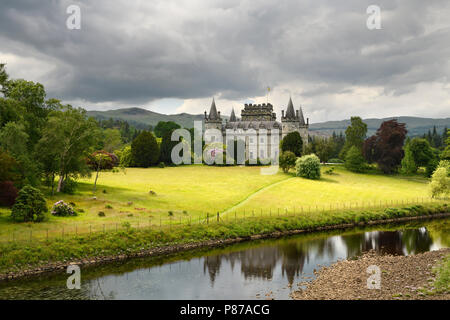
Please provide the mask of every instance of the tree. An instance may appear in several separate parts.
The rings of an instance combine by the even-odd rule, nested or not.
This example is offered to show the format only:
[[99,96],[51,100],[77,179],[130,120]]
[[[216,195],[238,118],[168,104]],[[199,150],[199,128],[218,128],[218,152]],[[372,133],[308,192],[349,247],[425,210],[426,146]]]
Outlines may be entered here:
[[109,153],[112,153],[121,148],[123,143],[122,140],[121,135],[119,130],[115,129],[105,129],[103,132],[103,145],[102,149]]
[[115,157],[111,154],[107,152],[102,150],[103,151],[97,151],[93,153],[93,154],[89,156],[88,164],[92,166],[96,172],[96,175],[94,183],[93,191],[95,192],[98,178],[100,170],[114,167],[115,164],[117,164],[117,158]]
[[94,146],[95,146],[99,138],[99,133],[96,121],[92,118],[87,118],[85,109],[77,109],[67,106],[66,110],[54,111],[49,115],[47,124],[44,129],[40,144],[45,150],[55,152],[55,156],[58,162],[58,169],[59,179],[57,188],[57,192],[61,192],[64,181],[71,175],[76,176],[89,174],[89,169],[85,160]]
[[426,166],[429,161],[433,158],[433,152],[431,147],[429,143],[426,139],[416,138],[415,138],[411,140],[410,144],[410,148],[413,155],[414,160],[417,166]]
[[376,162],[379,168],[385,173],[392,173],[396,171],[400,165],[404,155],[403,147],[407,131],[404,123],[398,123],[396,119],[384,121],[374,136],[365,141],[365,155],[370,156],[368,160]]
[[131,146],[126,146],[118,153],[119,159],[119,165],[122,167],[128,167],[132,166],[132,159],[131,150]]
[[161,138],[165,136],[168,132],[172,132],[176,129],[178,129],[182,127],[176,123],[172,121],[164,122],[165,121],[161,121],[155,126],[154,131],[156,137]]
[[307,155],[297,159],[296,162],[296,172],[297,176],[303,177],[309,179],[320,179],[321,175],[320,166],[320,160],[316,155],[312,154],[311,155]]
[[418,168],[417,167],[414,161],[414,159],[410,146],[410,141],[407,141],[407,142],[404,148],[404,157],[401,162],[401,172],[405,174],[412,174],[416,173]]
[[282,140],[281,143],[281,150],[282,152],[289,151],[293,152],[297,157],[300,157],[302,152],[303,145],[303,141],[301,137],[299,132],[296,131],[288,133]]
[[440,195],[446,195],[450,194],[450,161],[445,160],[440,162],[437,168],[433,174],[431,180],[430,186],[431,190],[431,194],[433,198],[437,197]]
[[346,154],[345,161],[345,167],[349,170],[355,172],[364,172],[366,168],[366,163],[364,157],[362,156],[361,151],[358,147],[354,146],[352,146],[348,151]]
[[294,168],[296,163],[296,160],[297,158],[293,152],[289,151],[284,151],[280,156],[279,160],[279,164],[283,171],[283,172],[288,173],[290,169]]
[[321,162],[327,162],[330,158],[332,155],[335,147],[334,143],[332,139],[318,138],[316,142],[315,151],[316,154],[319,158]]
[[45,212],[48,212],[46,201],[39,189],[34,188],[26,184],[19,192],[16,202],[12,208],[11,213],[11,217],[14,221],[21,222],[40,222],[44,220],[45,216]]
[[163,136],[162,139],[160,147],[160,162],[164,162],[166,164],[172,164],[171,154],[172,150],[179,142],[180,141],[173,141],[171,140],[172,132],[175,130],[169,130],[171,131],[166,131]]
[[133,140],[131,147],[131,156],[133,165],[139,167],[143,167],[145,168],[154,165],[158,162],[160,150],[157,142],[155,136],[151,133],[147,131],[143,131],[142,133]]
[[351,117],[351,124],[347,128],[345,132],[346,140],[343,148],[339,156],[341,159],[345,159],[346,152],[353,146],[357,147],[361,151],[367,132],[367,124],[364,123],[360,117]]
[[441,158],[441,159],[446,160],[450,160],[450,129],[448,129],[446,134],[445,145],[446,145],[442,153]]

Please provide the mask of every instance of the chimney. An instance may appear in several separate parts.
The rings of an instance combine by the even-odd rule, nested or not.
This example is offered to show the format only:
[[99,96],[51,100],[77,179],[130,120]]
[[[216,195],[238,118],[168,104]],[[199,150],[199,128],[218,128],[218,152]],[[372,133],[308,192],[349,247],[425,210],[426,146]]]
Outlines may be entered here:
[[282,110],[282,118],[284,118],[284,110]]
[[296,110],[296,118],[299,119],[299,110]]
[[206,120],[207,118],[207,112],[206,111],[204,112],[205,118]]

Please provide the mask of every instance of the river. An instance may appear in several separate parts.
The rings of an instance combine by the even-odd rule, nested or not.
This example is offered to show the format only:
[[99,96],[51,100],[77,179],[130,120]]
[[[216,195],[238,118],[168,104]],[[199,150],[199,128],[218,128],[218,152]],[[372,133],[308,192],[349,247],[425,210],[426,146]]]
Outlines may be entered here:
[[314,270],[331,264],[340,259],[352,259],[371,249],[384,253],[399,255],[409,255],[450,246],[450,218],[437,220],[406,223],[305,234],[283,238],[248,242],[220,248],[199,250],[161,257],[131,259],[127,261],[96,266],[81,268],[81,290],[67,290],[66,280],[69,275],[64,272],[54,273],[31,278],[0,283],[0,299],[262,299],[289,299],[290,292],[297,289],[298,282],[314,279]]

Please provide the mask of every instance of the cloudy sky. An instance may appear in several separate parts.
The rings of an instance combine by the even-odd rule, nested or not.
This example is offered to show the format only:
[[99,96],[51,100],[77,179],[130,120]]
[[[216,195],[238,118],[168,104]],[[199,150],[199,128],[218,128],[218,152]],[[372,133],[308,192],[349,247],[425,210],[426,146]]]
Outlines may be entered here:
[[[404,115],[431,117],[450,117],[450,1],[446,0],[236,0],[181,0],[113,1],[1,0],[0,5],[0,62],[7,62],[7,70],[11,77],[37,81],[45,85],[49,97],[57,97],[65,102],[92,110],[138,107],[169,114],[182,112],[201,113],[208,108],[213,95],[222,114],[229,113],[233,106],[238,111],[245,102],[266,103],[267,86],[272,88],[269,98],[278,112],[286,107],[290,94],[296,108],[301,105],[312,122],[345,119],[352,115],[367,117],[380,117]],[[81,8],[81,30],[67,29],[67,7],[74,4]],[[366,11],[370,4],[381,7],[381,29],[369,30],[366,23],[369,16]]]

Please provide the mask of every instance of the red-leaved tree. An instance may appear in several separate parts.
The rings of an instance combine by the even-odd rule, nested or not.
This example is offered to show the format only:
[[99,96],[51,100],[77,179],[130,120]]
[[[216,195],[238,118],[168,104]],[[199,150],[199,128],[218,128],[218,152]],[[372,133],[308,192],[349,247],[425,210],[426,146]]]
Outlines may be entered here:
[[382,123],[376,134],[365,141],[363,148],[363,154],[368,162],[375,162],[384,173],[391,173],[396,172],[401,163],[401,161],[404,155],[403,147],[407,132],[405,123],[398,123],[396,119],[393,119]]

